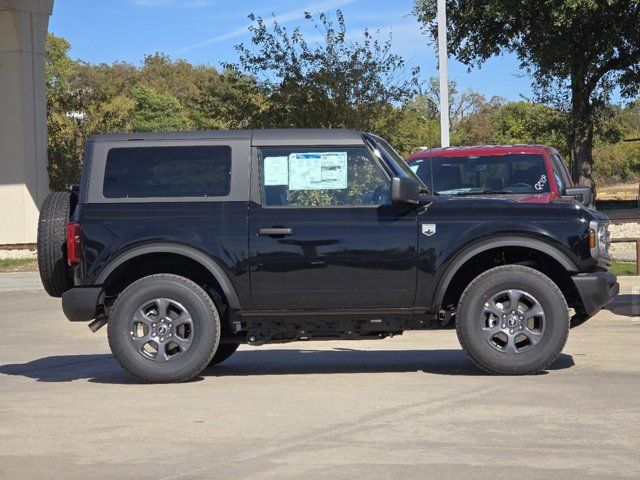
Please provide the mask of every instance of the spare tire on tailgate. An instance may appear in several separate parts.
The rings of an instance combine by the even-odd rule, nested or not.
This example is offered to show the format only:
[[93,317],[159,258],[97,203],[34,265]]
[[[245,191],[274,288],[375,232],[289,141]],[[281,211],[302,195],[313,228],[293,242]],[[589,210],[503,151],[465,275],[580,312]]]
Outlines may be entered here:
[[42,283],[47,293],[53,297],[61,297],[64,292],[73,287],[71,271],[67,264],[66,239],[66,227],[76,202],[74,193],[68,192],[52,192],[45,199],[40,211],[37,245],[38,265]]

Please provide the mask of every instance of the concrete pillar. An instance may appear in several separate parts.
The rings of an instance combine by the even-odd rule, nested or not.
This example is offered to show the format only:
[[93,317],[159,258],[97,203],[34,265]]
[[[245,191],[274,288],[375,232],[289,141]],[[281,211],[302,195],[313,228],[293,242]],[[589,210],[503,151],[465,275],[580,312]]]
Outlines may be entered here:
[[45,65],[44,53],[48,22],[53,6],[53,0],[0,0],[0,245],[7,244],[35,243],[37,235],[37,222],[40,205],[48,192],[46,106],[44,69]]

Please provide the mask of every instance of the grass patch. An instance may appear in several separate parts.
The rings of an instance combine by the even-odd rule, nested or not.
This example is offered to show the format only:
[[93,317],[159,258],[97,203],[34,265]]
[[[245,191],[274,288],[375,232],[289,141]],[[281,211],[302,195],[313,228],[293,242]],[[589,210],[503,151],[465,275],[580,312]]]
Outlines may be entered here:
[[37,271],[37,259],[26,258],[28,259],[0,259],[0,273],[10,272]]
[[636,276],[636,266],[635,262],[629,262],[613,261],[610,271],[615,274],[619,276]]

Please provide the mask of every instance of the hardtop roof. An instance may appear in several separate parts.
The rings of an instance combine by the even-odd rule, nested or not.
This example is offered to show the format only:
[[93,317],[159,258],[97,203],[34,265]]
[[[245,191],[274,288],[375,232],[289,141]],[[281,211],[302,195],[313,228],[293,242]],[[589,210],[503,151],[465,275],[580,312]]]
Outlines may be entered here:
[[251,140],[253,146],[304,145],[308,144],[323,145],[363,145],[362,132],[345,129],[293,129],[273,129],[198,131],[144,132],[103,134],[90,136],[89,142],[157,141],[194,140],[220,139]]

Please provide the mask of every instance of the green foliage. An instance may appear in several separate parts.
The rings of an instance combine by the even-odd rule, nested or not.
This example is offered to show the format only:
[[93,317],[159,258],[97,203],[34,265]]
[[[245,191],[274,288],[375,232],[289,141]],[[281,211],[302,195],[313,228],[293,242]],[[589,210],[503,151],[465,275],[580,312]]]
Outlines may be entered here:
[[440,142],[440,127],[439,120],[429,119],[425,118],[423,110],[419,109],[413,102],[409,102],[395,112],[394,126],[389,126],[390,134],[386,136],[390,142],[398,151],[402,155],[406,156],[416,151],[422,147],[431,147],[438,146]]
[[613,183],[637,179],[640,173],[640,142],[621,142],[613,144],[597,143],[594,148],[594,175],[598,183]]
[[77,97],[71,89],[79,74],[78,64],[68,57],[70,45],[65,39],[49,35],[46,44],[46,53],[45,75],[46,87],[48,144],[50,187],[54,190],[63,190],[67,183],[77,182],[79,178],[79,125],[68,113],[77,111]]
[[493,139],[494,143],[535,143],[553,146],[566,153],[567,149],[566,139],[567,123],[566,116],[556,110],[544,105],[536,104],[521,101],[507,104],[497,112],[493,119],[493,125],[495,133]]
[[614,261],[612,264],[610,271],[618,276],[636,276],[636,264],[632,262],[628,262]]
[[182,111],[179,100],[171,95],[159,93],[143,85],[137,85],[132,91],[132,96],[135,103],[133,110],[132,126],[135,131],[152,131],[175,130],[182,130],[188,128],[188,122]]

